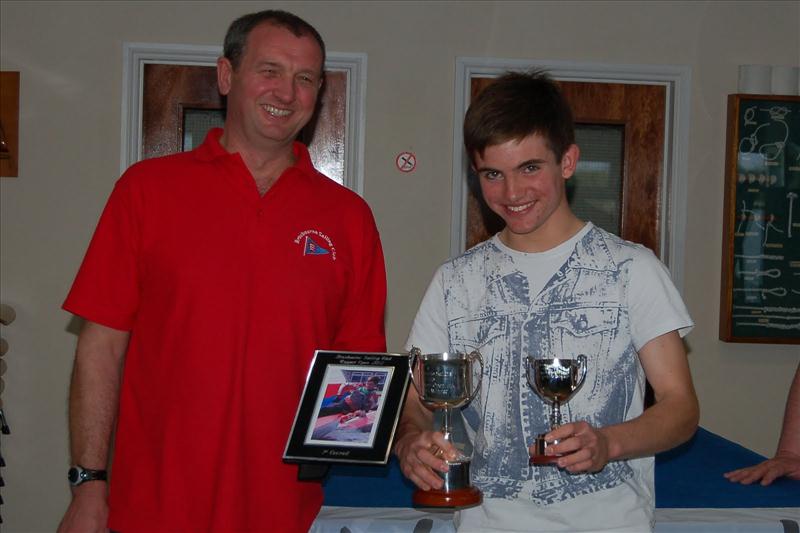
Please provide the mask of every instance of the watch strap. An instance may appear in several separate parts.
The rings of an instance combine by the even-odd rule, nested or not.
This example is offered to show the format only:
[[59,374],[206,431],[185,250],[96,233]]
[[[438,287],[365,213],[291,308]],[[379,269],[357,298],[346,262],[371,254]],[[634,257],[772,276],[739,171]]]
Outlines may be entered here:
[[68,476],[68,480],[72,486],[77,486],[85,482],[92,481],[107,481],[107,470],[96,470],[84,468],[80,465],[74,465],[69,469]]

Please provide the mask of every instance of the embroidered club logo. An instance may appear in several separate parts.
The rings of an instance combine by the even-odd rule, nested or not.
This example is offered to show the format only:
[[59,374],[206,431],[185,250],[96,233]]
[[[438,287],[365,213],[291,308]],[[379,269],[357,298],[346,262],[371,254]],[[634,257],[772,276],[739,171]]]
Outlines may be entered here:
[[325,255],[330,253],[329,250],[320,245],[309,236],[305,236],[305,241],[303,255]]
[[302,245],[302,256],[329,256],[332,260],[336,261],[336,249],[331,240],[327,235],[317,230],[305,230],[297,235],[293,243]]

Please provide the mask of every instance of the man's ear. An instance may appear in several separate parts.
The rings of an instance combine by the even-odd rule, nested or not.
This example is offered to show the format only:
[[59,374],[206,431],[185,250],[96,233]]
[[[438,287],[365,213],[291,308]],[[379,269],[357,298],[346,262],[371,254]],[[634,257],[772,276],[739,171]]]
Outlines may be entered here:
[[562,156],[561,165],[562,177],[566,179],[570,178],[575,172],[578,162],[580,154],[580,149],[576,144],[572,144],[567,149]]
[[224,96],[230,92],[231,86],[231,80],[233,72],[233,67],[230,61],[224,57],[219,57],[217,61],[217,77],[219,93]]

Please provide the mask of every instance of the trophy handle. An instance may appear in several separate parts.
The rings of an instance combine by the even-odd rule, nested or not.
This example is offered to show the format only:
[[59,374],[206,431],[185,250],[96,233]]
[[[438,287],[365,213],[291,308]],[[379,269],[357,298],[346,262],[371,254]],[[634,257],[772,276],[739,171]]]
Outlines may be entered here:
[[414,369],[417,361],[418,361],[422,354],[420,349],[414,346],[413,345],[408,354],[409,360],[409,364],[408,371],[410,380],[421,400],[422,394],[420,391],[414,378]]
[[481,354],[476,350],[468,354],[471,361],[477,360],[480,366],[480,370],[478,382],[465,404],[471,402],[477,394],[481,387],[482,379],[484,371],[484,363]]
[[582,385],[585,379],[587,370],[587,357],[581,353],[577,358],[579,365],[578,377],[577,382],[575,389],[576,390]]

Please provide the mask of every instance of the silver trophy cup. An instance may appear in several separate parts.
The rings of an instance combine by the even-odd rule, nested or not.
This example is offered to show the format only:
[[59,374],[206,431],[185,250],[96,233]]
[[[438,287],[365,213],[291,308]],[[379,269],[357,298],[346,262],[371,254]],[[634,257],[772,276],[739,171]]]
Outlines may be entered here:
[[469,471],[473,448],[466,431],[460,409],[474,398],[480,388],[483,372],[483,361],[479,352],[464,353],[452,352],[424,354],[415,347],[410,352],[411,364],[409,370],[413,384],[423,405],[434,412],[434,430],[442,432],[445,439],[453,445],[459,454],[455,459],[446,461],[450,469],[446,473],[437,472],[445,482],[442,489],[426,491],[418,490],[413,495],[414,505],[424,507],[465,507],[478,504],[482,499],[480,491],[471,485]]
[[[585,379],[587,367],[587,359],[585,355],[578,355],[576,359],[539,359],[531,357],[526,357],[526,374],[528,383],[541,398],[551,404],[550,421],[551,431],[562,424],[561,409],[561,404],[566,403],[582,385]],[[545,433],[536,436],[534,443],[534,452],[531,456],[530,465],[545,465],[555,463],[561,455],[546,455],[545,451],[548,445],[558,444],[558,440],[547,444],[544,438]]]

